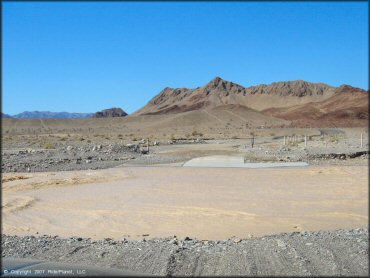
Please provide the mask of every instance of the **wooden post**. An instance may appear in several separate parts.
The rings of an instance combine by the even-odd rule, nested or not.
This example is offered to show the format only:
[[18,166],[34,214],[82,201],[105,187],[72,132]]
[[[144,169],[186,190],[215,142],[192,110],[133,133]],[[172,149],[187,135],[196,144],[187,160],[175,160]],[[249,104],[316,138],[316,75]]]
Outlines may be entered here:
[[361,133],[361,138],[360,136],[361,142],[361,149],[363,146],[363,133]]
[[286,136],[284,136],[284,147],[286,144]]
[[147,153],[149,153],[149,139],[147,139]]
[[253,133],[251,140],[251,146],[253,149],[254,143],[254,135]]

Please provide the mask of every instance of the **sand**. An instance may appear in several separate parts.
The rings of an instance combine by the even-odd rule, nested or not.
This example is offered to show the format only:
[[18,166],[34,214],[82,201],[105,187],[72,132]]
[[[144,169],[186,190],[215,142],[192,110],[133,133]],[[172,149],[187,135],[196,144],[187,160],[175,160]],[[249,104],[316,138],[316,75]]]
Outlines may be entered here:
[[310,166],[299,168],[247,169],[239,168],[196,168],[174,167],[129,167],[98,170],[33,173],[3,173],[3,218],[3,233],[20,235],[41,234],[59,235],[65,237],[73,236],[90,237],[96,239],[108,238],[121,239],[127,237],[131,239],[140,238],[147,233],[148,237],[187,236],[199,239],[225,239],[234,236],[244,238],[249,235],[260,236],[284,232],[324,230],[367,227],[368,219],[368,166]]

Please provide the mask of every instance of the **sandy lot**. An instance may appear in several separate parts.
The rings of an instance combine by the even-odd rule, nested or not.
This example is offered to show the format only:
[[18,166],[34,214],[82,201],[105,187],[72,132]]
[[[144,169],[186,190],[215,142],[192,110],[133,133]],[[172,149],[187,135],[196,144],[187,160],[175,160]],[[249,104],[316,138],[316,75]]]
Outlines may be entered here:
[[368,166],[310,166],[301,168],[264,169],[211,168],[155,167],[127,167],[98,170],[32,173],[4,173],[3,178],[2,222],[4,234],[24,235],[37,233],[64,236],[79,236],[99,239],[106,238],[122,239],[123,237],[135,239],[147,234],[151,237],[163,237],[175,235],[182,237],[188,236],[200,239],[223,239],[235,236],[244,238],[250,235],[258,236],[283,232],[319,230],[329,230],[342,228],[367,227],[368,219]]

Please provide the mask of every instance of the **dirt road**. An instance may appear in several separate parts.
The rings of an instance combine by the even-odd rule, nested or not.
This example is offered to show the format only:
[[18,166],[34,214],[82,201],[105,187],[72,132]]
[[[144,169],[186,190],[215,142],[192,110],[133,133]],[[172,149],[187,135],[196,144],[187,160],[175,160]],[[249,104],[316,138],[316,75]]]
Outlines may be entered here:
[[4,173],[3,178],[3,232],[9,234],[28,235],[37,233],[64,236],[77,236],[99,239],[107,237],[118,239],[125,237],[141,238],[144,233],[150,237],[187,236],[210,240],[221,240],[232,236],[245,237],[250,234],[256,236],[285,232],[359,228],[367,228],[368,218],[368,179],[366,166],[310,166],[299,168],[247,169],[239,168],[196,168],[174,167],[127,167],[98,170],[35,173]]

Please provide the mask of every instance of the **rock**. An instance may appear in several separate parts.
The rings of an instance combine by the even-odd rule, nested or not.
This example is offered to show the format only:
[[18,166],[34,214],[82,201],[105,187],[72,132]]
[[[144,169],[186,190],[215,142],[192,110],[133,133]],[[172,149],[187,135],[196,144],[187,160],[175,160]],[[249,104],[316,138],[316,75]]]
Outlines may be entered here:
[[117,117],[124,117],[128,115],[127,113],[120,108],[109,108],[111,109],[106,109],[99,112],[97,112],[91,117],[98,118]]
[[178,245],[178,241],[177,238],[173,238],[175,239],[172,239],[168,242],[171,244],[173,244]]
[[67,146],[66,150],[69,151],[70,151],[74,148],[71,146]]
[[235,242],[233,243],[238,243],[242,241],[241,239],[237,238],[236,237],[233,241]]

